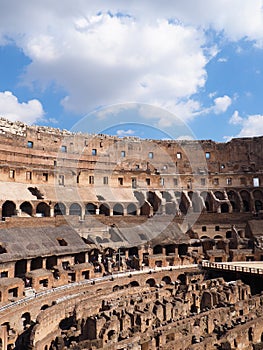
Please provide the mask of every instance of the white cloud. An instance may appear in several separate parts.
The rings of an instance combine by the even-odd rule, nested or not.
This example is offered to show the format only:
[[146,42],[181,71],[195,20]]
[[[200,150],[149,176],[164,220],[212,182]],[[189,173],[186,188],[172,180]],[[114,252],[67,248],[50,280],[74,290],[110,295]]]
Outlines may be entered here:
[[[0,45],[10,41],[16,43],[32,61],[23,78],[25,83],[32,84],[36,83],[43,88],[47,88],[54,83],[63,88],[67,95],[62,102],[65,109],[84,114],[97,107],[130,101],[151,104],[162,107],[187,120],[210,110],[203,107],[192,97],[204,87],[207,79],[206,63],[221,50],[216,45],[212,46],[205,34],[205,29],[213,29],[226,39],[237,41],[243,38],[254,41],[259,48],[263,44],[263,22],[261,6],[261,0],[195,0],[175,1],[169,0],[157,1],[123,2],[112,0],[107,1],[67,0],[55,3],[50,0],[43,2],[28,0],[26,6],[22,1],[11,0],[1,3],[0,22]],[[225,112],[232,102],[231,97],[223,96],[214,100],[213,112],[218,114]],[[173,123],[173,118],[158,118],[159,123],[168,127]],[[222,57],[217,60],[224,63],[226,59]]]
[[232,103],[232,99],[229,96],[225,95],[222,97],[218,97],[214,99],[214,106],[213,108],[215,113],[218,114],[226,112],[226,111],[231,104]]
[[251,115],[246,118],[243,119],[242,124],[242,128],[237,137],[246,137],[259,136],[263,136],[263,115]]
[[17,98],[17,97],[12,94],[12,92],[7,91],[3,92],[0,92],[0,116],[13,121],[21,121],[26,123],[31,124],[41,119],[44,115],[44,111],[42,105],[39,101],[35,99],[20,103]]
[[229,121],[229,123],[235,125],[239,125],[243,123],[243,118],[240,116],[238,111],[236,110],[231,117]]
[[120,129],[116,131],[116,134],[121,137],[126,136],[131,136],[135,134],[135,131],[131,129],[126,130]]
[[[250,115],[247,117],[242,117],[240,116],[238,111],[235,111],[231,117],[229,121],[230,124],[240,126],[241,128],[240,132],[234,137],[248,137],[259,136],[263,136],[263,115],[258,114],[256,115]],[[225,139],[230,139],[230,137],[225,137]]]
[[226,58],[222,57],[218,59],[218,62],[223,63],[227,62],[229,60]]
[[[66,110],[84,114],[98,107],[132,101],[151,104],[165,108],[170,107],[172,112],[179,113],[184,112],[184,119],[192,118],[197,104],[189,98],[205,85],[207,76],[205,67],[211,56],[216,54],[215,48],[207,47],[204,32],[190,24],[186,25],[169,21],[172,13],[160,11],[156,8],[155,16],[151,8],[152,4],[133,6],[127,3],[121,4],[115,1],[93,3],[80,0],[73,7],[72,2],[65,0],[63,6],[40,3],[30,0],[25,7],[16,3],[16,11],[12,10],[13,0],[1,7],[0,20],[0,37],[4,38],[6,34],[18,45],[31,60],[23,77],[25,84],[36,84],[43,89],[55,84],[65,90],[67,95],[61,102]],[[141,11],[145,6],[150,8],[142,19]],[[130,16],[121,16],[116,13],[130,14]],[[30,22],[24,19],[31,18]],[[106,12],[110,9],[111,13]]]

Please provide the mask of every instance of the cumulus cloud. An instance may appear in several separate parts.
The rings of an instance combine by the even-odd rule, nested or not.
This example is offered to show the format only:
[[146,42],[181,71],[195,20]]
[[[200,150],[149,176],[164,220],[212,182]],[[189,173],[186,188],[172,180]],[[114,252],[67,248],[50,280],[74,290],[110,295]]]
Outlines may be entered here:
[[126,130],[120,129],[116,131],[116,134],[121,137],[126,136],[131,136],[135,134],[135,131],[131,129]]
[[44,112],[42,105],[38,100],[34,99],[30,100],[27,102],[19,102],[16,96],[11,93],[13,92],[6,91],[4,92],[0,92],[0,116],[8,119],[12,121],[20,121],[25,122],[29,124],[32,124],[37,121],[43,118]]
[[[0,22],[0,46],[9,42],[15,43],[31,60],[24,76],[24,83],[37,84],[42,88],[57,85],[67,92],[61,103],[66,110],[84,114],[100,106],[131,101],[156,105],[168,109],[178,116],[188,120],[202,113],[205,108],[192,97],[204,87],[207,79],[206,65],[221,49],[211,45],[206,35],[206,30],[211,28],[229,40],[239,40],[243,38],[254,42],[259,48],[263,44],[263,22],[260,0],[243,0],[241,5],[239,0],[193,0],[177,1],[167,0],[154,2],[147,0],[139,2],[122,2],[115,0],[104,1],[64,0],[63,5],[48,0],[44,2],[28,0],[26,4],[12,0],[1,3]],[[214,100],[214,113],[224,113],[232,102],[230,97],[224,96]],[[159,117],[159,123],[168,127],[174,122],[172,118]]]
[[262,136],[263,134],[263,115],[251,115],[246,118],[244,118],[242,122],[242,126],[241,130],[237,136],[238,137],[243,137]]
[[217,114],[223,113],[226,112],[226,111],[231,104],[232,103],[232,99],[229,96],[225,95],[222,97],[218,97],[214,99],[214,112]]
[[240,116],[238,111],[236,110],[231,117],[229,121],[229,123],[235,125],[239,125],[243,123],[243,118]]
[[[254,115],[250,115],[246,117],[242,117],[240,116],[238,111],[235,111],[231,117],[229,121],[229,123],[233,125],[240,126],[241,130],[239,132],[235,137],[245,137],[262,136],[263,134],[263,115],[258,114]],[[228,139],[231,137],[226,137],[224,138]]]

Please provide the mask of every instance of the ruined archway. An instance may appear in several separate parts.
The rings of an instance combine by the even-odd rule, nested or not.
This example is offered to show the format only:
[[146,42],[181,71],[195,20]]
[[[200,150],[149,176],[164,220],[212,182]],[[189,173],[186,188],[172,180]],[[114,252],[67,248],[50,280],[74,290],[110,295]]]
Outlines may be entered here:
[[166,285],[172,284],[170,283],[172,282],[170,276],[164,276],[162,279],[162,281],[166,283]]
[[149,203],[145,202],[141,205],[140,210],[140,215],[144,216],[148,216],[150,215],[151,211]]
[[41,214],[41,216],[45,217],[49,217],[50,215],[50,207],[47,203],[43,202],[42,202],[38,204],[36,208],[36,214]]
[[87,205],[86,203],[85,210],[85,214],[88,215],[95,215],[96,213],[97,206],[96,205],[92,203],[88,203]]
[[243,211],[245,212],[249,212],[251,210],[250,201],[250,193],[248,191],[244,190],[243,189],[240,193],[241,199],[242,197],[243,207]]
[[113,208],[113,215],[122,215],[120,216],[124,215],[124,211],[123,207],[120,203],[116,203]]
[[103,204],[101,204],[99,208],[99,214],[105,215],[106,216],[110,216],[110,210],[109,206],[105,203]]
[[230,190],[232,191],[228,191],[227,194],[229,200],[231,204],[233,212],[240,212],[241,208],[241,205],[240,200],[238,195],[236,191]]
[[200,197],[202,197],[204,202],[205,207],[207,212],[213,212],[213,200],[211,194],[209,192],[203,191],[202,193],[201,191]]
[[135,204],[134,203],[130,203],[127,207],[127,214],[130,215],[137,215],[137,209]]
[[59,202],[60,203],[56,203],[54,207],[54,214],[55,216],[60,215],[66,215],[66,207],[63,203]]
[[14,202],[10,201],[5,201],[2,206],[2,217],[10,217],[16,215],[16,204]]
[[216,191],[215,190],[214,195],[218,200],[224,200],[225,198],[224,197],[224,193],[220,191]]
[[20,207],[22,214],[24,214],[28,216],[32,216],[33,210],[31,203],[26,201],[27,202],[23,202],[20,206]]
[[75,203],[71,204],[71,205],[69,209],[69,215],[73,215],[80,216],[82,215],[82,211],[81,207],[78,203]]
[[153,208],[153,212],[156,213],[160,208],[161,203],[161,199],[157,196],[155,192],[151,191],[150,190],[147,194],[147,199],[149,203],[150,203]]
[[154,287],[156,284],[156,282],[154,278],[151,278],[146,280],[146,284],[150,286],[150,287]]

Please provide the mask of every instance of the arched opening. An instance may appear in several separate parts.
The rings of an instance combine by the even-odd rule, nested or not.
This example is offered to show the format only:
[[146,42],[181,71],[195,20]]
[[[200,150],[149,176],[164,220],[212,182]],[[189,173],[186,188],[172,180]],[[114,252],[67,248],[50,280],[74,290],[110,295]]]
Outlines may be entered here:
[[75,203],[71,204],[71,205],[69,209],[69,215],[73,215],[80,216],[82,215],[82,211],[81,207],[78,203]]
[[54,207],[54,214],[55,216],[60,215],[66,215],[66,207],[63,203],[59,202],[60,203],[56,203]]
[[130,203],[127,207],[127,214],[130,215],[137,215],[137,209],[135,205],[136,204]]
[[167,285],[171,284],[171,280],[170,276],[166,276],[162,278],[162,281],[166,283],[166,285]]
[[106,204],[101,204],[99,208],[99,214],[102,214],[106,216],[110,216],[110,209],[108,205]]
[[229,211],[229,207],[227,203],[222,203],[221,206],[221,213],[228,213]]
[[146,284],[150,286],[150,287],[154,287],[156,284],[155,280],[152,278],[146,280]]
[[190,205],[189,201],[186,196],[182,191],[181,193],[180,201],[179,206],[179,208],[182,214],[186,215]]
[[118,203],[114,205],[113,210],[113,215],[122,215],[124,214],[123,210],[123,206],[120,204]]
[[40,310],[46,310],[48,307],[49,309],[49,305],[47,304],[45,304],[41,306]]
[[208,212],[212,212],[213,210],[213,206],[212,202],[213,203],[211,195],[209,192],[203,191],[200,195],[203,199],[205,207],[206,207],[206,211]]
[[240,195],[242,199],[243,205],[243,211],[245,212],[249,212],[251,210],[250,205],[250,193],[247,191],[244,190],[240,192]]
[[23,327],[25,329],[26,329],[28,325],[29,326],[31,323],[31,316],[29,312],[25,312],[27,313],[22,314],[21,319],[22,317]]
[[23,202],[20,206],[20,208],[23,214],[26,214],[28,216],[32,216],[32,210],[33,212],[32,205],[28,202]]
[[225,198],[224,197],[224,193],[220,191],[215,191],[217,192],[214,192],[215,197],[219,200],[224,200]]
[[47,203],[43,202],[42,202],[38,204],[36,208],[36,214],[41,214],[41,216],[45,217],[49,217],[50,215],[50,207]]
[[85,207],[85,214],[88,215],[95,215],[96,213],[97,206],[92,203],[88,203]]
[[224,238],[220,235],[216,235],[215,234],[214,239],[220,239],[220,240]]
[[140,208],[140,215],[143,216],[149,216],[151,212],[151,211],[149,203],[145,202],[144,202]]
[[132,287],[139,287],[139,283],[137,281],[133,281],[129,283],[129,286]]
[[177,280],[179,280],[180,281],[182,285],[186,285],[186,275],[184,274],[180,274],[179,276],[178,274]]
[[2,206],[2,217],[10,217],[16,215],[16,206],[14,202],[10,201],[5,201]]
[[235,212],[240,212],[240,200],[237,193],[235,191],[231,190],[232,191],[227,192],[227,195],[232,207],[234,213]]
[[31,272],[32,270],[41,269],[43,266],[43,262],[42,257],[38,257],[34,258],[31,261],[30,268]]
[[155,192],[149,191],[147,194],[147,199],[149,203],[150,203],[153,208],[153,212],[155,213],[159,210],[161,203],[161,199],[157,196]]
[[255,208],[256,212],[258,212],[263,210],[263,205],[261,200],[255,200]]
[[248,201],[247,200],[243,200],[243,211],[245,212],[249,212],[250,210],[250,205]]

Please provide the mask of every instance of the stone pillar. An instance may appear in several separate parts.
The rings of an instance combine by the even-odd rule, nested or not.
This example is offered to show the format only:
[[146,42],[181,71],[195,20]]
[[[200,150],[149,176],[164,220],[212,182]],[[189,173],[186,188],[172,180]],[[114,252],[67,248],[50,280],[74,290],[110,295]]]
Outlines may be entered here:
[[50,208],[50,217],[54,217],[54,208]]
[[256,211],[255,207],[255,203],[254,198],[252,192],[250,192],[250,212],[255,212]]
[[143,257],[143,250],[142,249],[138,249],[139,264],[140,269],[142,267]]
[[113,208],[110,208],[110,216],[113,216]]
[[47,259],[45,258],[44,257],[42,263],[43,269],[47,269],[46,268]]
[[32,271],[31,270],[31,260],[27,260],[26,265],[27,265],[26,268],[26,272]]
[[96,213],[95,211],[96,215],[97,215],[101,214],[99,212],[99,208],[96,208]]
[[2,350],[7,350],[8,336],[7,327],[6,325],[2,325],[1,327],[1,331],[2,345]]

